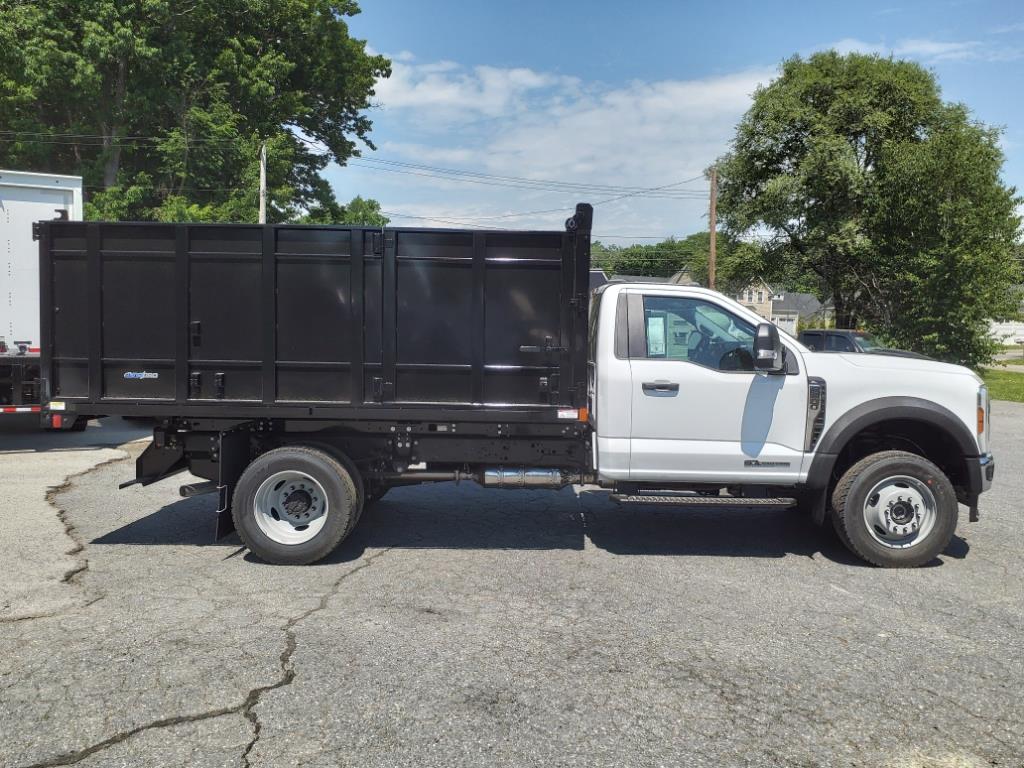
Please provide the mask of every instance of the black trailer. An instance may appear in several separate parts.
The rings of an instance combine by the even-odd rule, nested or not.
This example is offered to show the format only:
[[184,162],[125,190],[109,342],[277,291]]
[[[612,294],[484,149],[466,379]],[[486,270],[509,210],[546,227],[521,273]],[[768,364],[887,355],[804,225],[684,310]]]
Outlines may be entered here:
[[[489,485],[558,487],[585,477],[590,469],[589,427],[586,423],[588,315],[591,207],[581,203],[563,231],[535,232],[277,225],[43,222],[39,224],[42,322],[41,393],[50,425],[73,423],[80,416],[121,415],[158,419],[153,441],[138,461],[136,483],[148,484],[186,469],[210,482],[181,488],[185,494],[219,490],[218,535],[237,525],[246,543],[265,558],[282,562],[306,562],[323,556],[352,528],[364,503],[398,484],[472,478]],[[312,541],[282,544],[264,536],[239,509],[263,500],[273,513],[267,521],[323,518],[322,497],[334,498],[335,528]],[[268,491],[263,480],[271,470],[291,479]],[[325,473],[341,471],[340,483],[324,480]]]

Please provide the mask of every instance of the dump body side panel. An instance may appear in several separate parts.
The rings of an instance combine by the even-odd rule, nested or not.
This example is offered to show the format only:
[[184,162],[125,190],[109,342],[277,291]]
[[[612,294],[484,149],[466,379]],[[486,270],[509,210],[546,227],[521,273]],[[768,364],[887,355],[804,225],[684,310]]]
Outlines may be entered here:
[[450,411],[555,421],[560,408],[585,406],[586,345],[589,257],[589,205],[574,219],[584,225],[565,232],[530,232],[365,228],[283,225],[227,225],[46,222],[40,227],[43,319],[43,385],[46,397],[64,401],[79,414],[277,418],[393,418],[396,411],[410,418],[438,416]]

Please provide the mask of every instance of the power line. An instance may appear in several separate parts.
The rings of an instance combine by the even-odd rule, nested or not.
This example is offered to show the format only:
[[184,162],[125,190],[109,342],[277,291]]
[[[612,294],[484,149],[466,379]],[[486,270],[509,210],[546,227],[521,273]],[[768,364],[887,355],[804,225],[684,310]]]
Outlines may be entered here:
[[[474,178],[496,182],[509,182],[521,184],[558,187],[573,190],[580,190],[616,192],[631,192],[640,194],[652,191],[652,188],[565,181],[491,174],[463,169],[441,167],[405,161],[390,160],[385,158],[356,156],[349,164],[370,168],[367,163],[418,171],[426,175],[452,176]],[[699,175],[653,189],[664,189],[694,182],[704,178],[704,173]],[[704,199],[704,193],[693,190],[678,190],[675,194],[691,194],[697,199]],[[294,134],[301,141],[315,149],[322,149],[319,144],[300,135]],[[378,170],[389,170],[381,166]]]
[[[361,158],[349,163],[355,166],[374,170],[492,186],[553,192],[583,194],[598,193],[614,193],[612,197],[597,201],[593,205],[598,206],[625,199],[639,197],[649,199],[704,200],[704,192],[676,188],[703,179],[703,174],[656,187],[641,187],[573,182],[500,175],[378,158]],[[109,138],[94,134],[0,131],[0,141],[13,142],[23,141],[45,145],[84,146],[108,147],[108,141],[130,141],[163,143],[171,138],[134,135]],[[568,212],[563,207],[540,210],[472,217],[459,217],[455,215],[423,216],[383,211],[388,216],[437,222],[462,226],[481,226],[476,222],[488,222],[554,213]],[[183,187],[175,189],[172,184],[166,192],[241,192],[252,193],[252,189],[244,187],[212,188]],[[594,235],[608,239],[665,240],[663,236],[617,235]],[[203,139],[185,139],[194,143],[238,143],[234,140]],[[290,135],[314,149],[321,149],[316,143],[294,132]],[[59,141],[54,138],[73,138],[79,141]],[[106,188],[88,185],[88,188]],[[505,229],[491,225],[489,228]]]
[[438,222],[446,224],[451,224],[462,227],[491,230],[512,231],[517,231],[510,228],[488,226],[477,224],[468,220],[452,219],[441,217],[426,216],[407,214],[391,211],[381,210],[381,213],[389,217],[419,220]]
[[[704,193],[696,190],[668,190],[701,179],[701,175],[653,188],[496,175],[462,169],[444,168],[381,158],[358,158],[350,161],[348,165],[382,171],[496,186],[554,191],[585,193],[615,193],[616,197],[596,203],[600,204],[634,196],[668,199],[704,199]],[[111,137],[98,134],[86,134],[0,131],[0,141],[38,144],[42,145],[108,147],[113,143],[134,142],[133,146],[141,147],[162,145],[176,137],[162,137],[131,135]],[[237,144],[239,139],[183,138],[189,143],[202,144]],[[293,132],[294,137],[313,148],[320,148],[313,142]],[[521,214],[510,214],[501,218],[513,218]]]
[[[582,184],[578,185],[553,186],[531,183],[527,180],[512,182],[508,182],[479,178],[455,176],[396,168],[369,165],[356,161],[349,161],[348,165],[378,171],[458,182],[517,189],[566,193],[572,192],[580,194],[593,193],[608,193],[607,188],[596,188]],[[652,194],[645,190],[624,193],[601,203],[628,197],[637,197],[684,200],[686,199],[705,200],[706,194],[680,190],[676,192]],[[672,184],[661,188],[652,188],[650,191],[676,186]]]
[[[645,193],[679,186],[704,179],[705,175],[701,173],[690,178],[653,188],[619,185],[613,185],[555,180],[492,174],[464,169],[440,167],[405,161],[390,160],[385,158],[357,156],[352,162],[378,164],[392,166],[448,176],[463,176],[498,181],[555,186],[562,186],[597,191]],[[677,190],[676,194],[691,194],[697,199],[704,199],[706,193],[696,190]],[[319,144],[300,135],[294,134],[301,141],[316,149],[322,149]]]
[[[579,187],[597,191],[601,189],[612,192],[648,192],[650,188],[632,186],[600,184],[581,182],[570,182],[558,180],[498,175],[460,169],[445,168],[401,161],[396,161],[373,157],[360,157],[360,161],[413,169],[447,175],[472,177],[493,180],[557,186]],[[704,175],[698,175],[666,186],[677,186],[699,180]],[[693,194],[704,195],[693,190]]]
[[[694,182],[703,178],[703,174],[659,187],[652,188],[622,185],[615,185],[500,175],[462,169],[440,167],[374,157],[357,157],[351,162],[365,168],[373,165],[415,170],[427,174],[481,179],[490,182],[502,182],[519,185],[541,186],[576,191],[646,194]],[[137,135],[109,136],[101,134],[18,131],[0,130],[0,140],[11,142],[22,141],[33,143],[75,146],[107,146],[112,142],[130,141],[148,144],[162,144],[178,137]],[[239,138],[221,139],[182,136],[188,143],[238,144]],[[695,199],[703,199],[705,193],[694,190],[676,190],[670,194],[691,196]],[[313,148],[320,149],[320,145],[296,133],[291,133],[293,137]],[[58,139],[79,139],[71,141],[58,141]]]

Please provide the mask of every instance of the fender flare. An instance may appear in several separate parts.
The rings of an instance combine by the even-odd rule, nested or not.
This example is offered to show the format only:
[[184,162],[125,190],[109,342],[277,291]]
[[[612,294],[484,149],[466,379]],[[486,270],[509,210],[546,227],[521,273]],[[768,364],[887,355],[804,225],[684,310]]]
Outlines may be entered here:
[[977,457],[979,453],[977,441],[966,425],[953,412],[938,404],[921,398],[901,396],[880,398],[865,402],[847,411],[828,429],[819,441],[809,469],[805,487],[815,491],[825,491],[829,484],[834,465],[841,451],[855,435],[872,425],[891,420],[909,420],[922,422],[937,427],[950,436],[958,446],[964,458]]

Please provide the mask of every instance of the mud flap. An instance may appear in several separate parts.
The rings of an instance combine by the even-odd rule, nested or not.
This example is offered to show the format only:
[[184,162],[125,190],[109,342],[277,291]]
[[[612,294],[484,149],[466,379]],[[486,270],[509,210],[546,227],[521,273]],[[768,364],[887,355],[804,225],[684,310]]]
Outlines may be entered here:
[[220,432],[219,443],[219,480],[217,488],[219,495],[219,507],[217,513],[215,536],[218,540],[233,533],[235,529],[231,510],[235,487],[239,478],[249,463],[250,454],[249,435],[247,431]]
[[828,505],[828,498],[827,489],[807,490],[801,498],[801,502],[810,512],[813,523],[818,526],[823,526],[827,519]]

